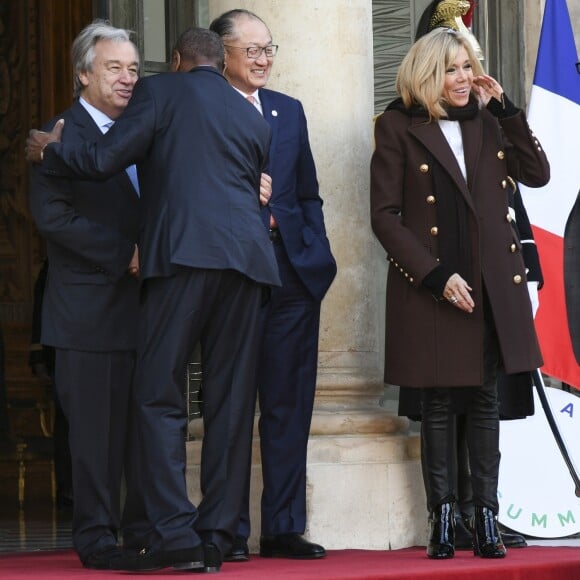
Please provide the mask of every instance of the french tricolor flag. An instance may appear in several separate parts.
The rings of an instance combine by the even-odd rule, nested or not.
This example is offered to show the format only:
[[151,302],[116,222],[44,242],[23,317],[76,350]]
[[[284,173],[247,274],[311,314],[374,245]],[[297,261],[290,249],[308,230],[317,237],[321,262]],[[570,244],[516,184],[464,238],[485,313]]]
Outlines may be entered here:
[[[546,0],[528,117],[530,126],[544,147],[551,166],[551,180],[545,187],[534,189],[520,187],[533,229],[542,267],[545,283],[540,295],[540,304],[535,320],[545,364],[541,371],[580,389],[580,367],[573,350],[569,324],[564,277],[564,251],[566,226],[580,191],[580,75],[576,68],[578,58],[566,0]],[[580,302],[580,264],[576,264],[575,299]],[[580,220],[580,210],[574,218]],[[580,246],[580,240],[575,240],[575,245]]]

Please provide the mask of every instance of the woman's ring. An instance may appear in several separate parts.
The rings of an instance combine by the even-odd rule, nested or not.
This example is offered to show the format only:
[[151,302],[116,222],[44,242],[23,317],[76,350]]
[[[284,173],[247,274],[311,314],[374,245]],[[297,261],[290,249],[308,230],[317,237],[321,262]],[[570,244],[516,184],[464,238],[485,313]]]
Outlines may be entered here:
[[452,296],[450,299],[450,301],[453,305],[454,304],[458,302],[458,300],[456,296]]

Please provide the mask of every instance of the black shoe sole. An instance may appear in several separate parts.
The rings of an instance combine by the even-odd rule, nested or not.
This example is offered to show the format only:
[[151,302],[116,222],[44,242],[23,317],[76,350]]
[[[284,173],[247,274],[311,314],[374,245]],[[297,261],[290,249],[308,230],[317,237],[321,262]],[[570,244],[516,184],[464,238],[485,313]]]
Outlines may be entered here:
[[450,559],[454,558],[454,554],[447,554],[445,555],[427,555],[428,558],[437,560]]
[[249,561],[249,556],[247,555],[234,555],[232,556],[228,555],[223,558],[224,563],[225,562],[231,562],[229,563],[236,562],[245,562]]
[[190,571],[194,571],[201,570],[204,566],[204,561],[193,561],[191,562],[186,562],[173,564],[171,567],[176,570],[187,571],[192,570]]
[[159,570],[166,568],[173,568],[179,570],[188,570],[193,571],[203,568],[205,564],[203,560],[194,560],[193,558],[198,557],[196,550],[184,549],[186,550],[176,550],[165,553],[154,553],[139,557],[139,556],[131,558],[120,569],[128,571],[139,572],[147,572]]
[[192,571],[198,573],[216,573],[220,572],[220,570],[221,566],[204,566],[203,568],[199,568]]
[[504,546],[507,548],[512,548],[519,549],[528,547],[528,545],[526,542],[512,543],[508,543],[504,542]]

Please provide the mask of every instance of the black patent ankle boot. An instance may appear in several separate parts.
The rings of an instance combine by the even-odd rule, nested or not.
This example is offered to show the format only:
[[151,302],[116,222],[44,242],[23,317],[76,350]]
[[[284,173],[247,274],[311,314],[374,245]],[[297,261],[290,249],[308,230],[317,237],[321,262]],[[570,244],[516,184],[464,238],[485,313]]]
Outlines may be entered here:
[[436,507],[430,515],[430,535],[427,550],[427,557],[434,559],[444,559],[453,558],[455,551],[455,527],[454,504],[450,502],[446,502]]
[[506,554],[506,549],[503,543],[498,527],[496,515],[490,508],[476,506],[475,509],[473,531],[473,543],[474,555],[484,558],[503,558]]

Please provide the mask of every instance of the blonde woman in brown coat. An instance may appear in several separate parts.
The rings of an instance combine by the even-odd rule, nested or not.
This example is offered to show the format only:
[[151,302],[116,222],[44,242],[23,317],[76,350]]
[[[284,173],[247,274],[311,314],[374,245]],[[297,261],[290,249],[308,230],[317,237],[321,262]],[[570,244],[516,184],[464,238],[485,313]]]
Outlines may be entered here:
[[448,29],[436,29],[415,43],[400,66],[397,79],[399,98],[389,105],[375,125],[376,148],[371,163],[371,216],[373,230],[388,254],[385,382],[416,388],[422,404],[422,432],[431,528],[427,554],[430,558],[449,558],[454,556],[454,479],[447,451],[451,448],[448,416],[454,412],[454,401],[459,395],[466,404],[467,427],[475,510],[474,554],[489,558],[504,557],[506,552],[497,529],[497,484],[499,468],[499,420],[496,377],[500,365],[508,374],[536,369],[542,362],[534,328],[521,249],[510,223],[507,201],[508,175],[529,186],[538,188],[549,181],[549,165],[542,147],[527,125],[524,113],[510,102],[499,83],[484,72],[466,36]]

